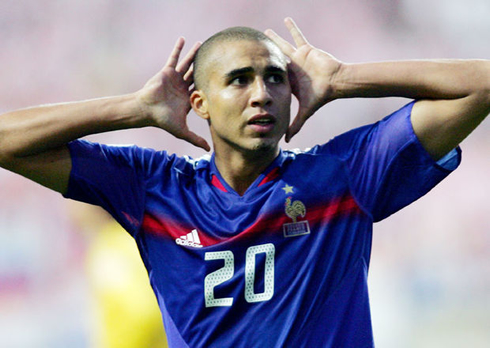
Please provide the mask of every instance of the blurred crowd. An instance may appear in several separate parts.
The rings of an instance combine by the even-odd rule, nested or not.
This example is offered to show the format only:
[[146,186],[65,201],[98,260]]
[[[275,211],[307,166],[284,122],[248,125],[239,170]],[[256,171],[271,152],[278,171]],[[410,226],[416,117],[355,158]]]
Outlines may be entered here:
[[[448,58],[490,58],[490,3],[486,0],[347,0],[263,1],[183,0],[2,0],[0,6],[0,113],[34,105],[92,98],[136,91],[163,65],[175,40],[182,35],[191,44],[229,26],[244,25],[264,30],[270,27],[285,37],[290,37],[282,23],[284,17],[292,15],[311,43],[347,62],[401,59]],[[98,209],[65,200],[59,195],[0,168],[0,347],[165,347],[164,336],[160,318],[143,265],[131,238]],[[463,144],[463,165],[423,199],[375,226],[373,249],[369,278],[376,347],[488,347],[490,343],[490,227],[488,198],[490,194],[490,123],[487,119]],[[396,98],[372,100],[362,99],[336,101],[317,112],[288,147],[304,148],[321,143],[346,130],[376,121],[408,101]],[[204,152],[157,129],[140,129],[89,136],[90,140],[116,144],[132,143],[196,157]],[[189,120],[190,128],[209,137],[206,124],[191,113]]]

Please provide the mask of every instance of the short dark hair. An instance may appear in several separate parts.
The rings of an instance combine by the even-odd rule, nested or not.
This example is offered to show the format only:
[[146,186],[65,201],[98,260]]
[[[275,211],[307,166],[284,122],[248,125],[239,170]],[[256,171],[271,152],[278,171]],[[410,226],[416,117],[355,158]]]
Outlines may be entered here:
[[205,84],[205,69],[206,63],[210,54],[217,43],[245,40],[248,41],[260,41],[269,42],[275,45],[273,41],[262,32],[252,28],[239,26],[225,29],[211,36],[202,44],[197,53],[194,60],[194,84],[197,89],[202,89]]

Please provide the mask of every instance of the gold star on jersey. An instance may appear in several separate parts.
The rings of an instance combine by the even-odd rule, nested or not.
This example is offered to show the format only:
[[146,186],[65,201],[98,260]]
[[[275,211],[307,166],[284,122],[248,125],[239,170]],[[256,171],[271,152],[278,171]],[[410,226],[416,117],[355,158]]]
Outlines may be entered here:
[[294,192],[293,191],[294,187],[287,184],[282,188],[284,190],[285,194],[289,194]]

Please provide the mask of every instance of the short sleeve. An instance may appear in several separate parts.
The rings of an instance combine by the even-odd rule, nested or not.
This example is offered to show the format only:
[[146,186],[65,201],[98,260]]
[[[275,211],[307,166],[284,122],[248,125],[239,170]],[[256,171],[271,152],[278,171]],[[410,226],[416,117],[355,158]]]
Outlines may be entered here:
[[337,156],[345,165],[351,189],[358,202],[372,217],[374,221],[382,220],[426,194],[456,168],[461,160],[461,149],[456,148],[439,161],[434,161],[423,147],[414,132],[410,117],[414,101],[376,123],[356,129],[334,138],[328,146],[328,151]]
[[145,186],[146,179],[152,170],[152,165],[157,162],[161,165],[165,161],[166,155],[149,149],[145,149],[134,146],[110,146],[81,140],[77,140],[68,144],[72,160],[72,169],[70,177],[68,190],[64,197],[100,206],[110,213],[127,231],[134,235],[139,229],[143,218],[145,202]]

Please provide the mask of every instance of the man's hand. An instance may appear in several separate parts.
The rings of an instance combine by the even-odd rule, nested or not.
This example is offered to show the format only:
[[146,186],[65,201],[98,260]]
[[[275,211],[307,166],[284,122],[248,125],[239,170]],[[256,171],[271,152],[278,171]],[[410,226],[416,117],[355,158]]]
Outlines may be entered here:
[[335,99],[333,87],[333,82],[337,74],[342,67],[342,63],[329,54],[312,46],[303,35],[298,27],[291,18],[285,18],[285,24],[291,34],[296,45],[296,47],[269,29],[264,32],[273,40],[290,59],[289,68],[289,77],[292,91],[298,100],[299,104],[298,112],[286,134],[286,141],[289,142],[292,137],[299,131],[308,118],[322,106],[327,103]]
[[152,121],[152,125],[163,129],[180,139],[186,140],[194,145],[209,151],[210,147],[206,140],[190,130],[187,125],[187,115],[191,108],[189,98],[192,91],[191,87],[193,83],[192,64],[195,55],[200,45],[196,43],[179,64],[179,57],[185,42],[184,38],[179,38],[177,41],[171,54],[162,70],[150,79],[141,90],[137,92],[138,99],[141,101],[142,108]]

